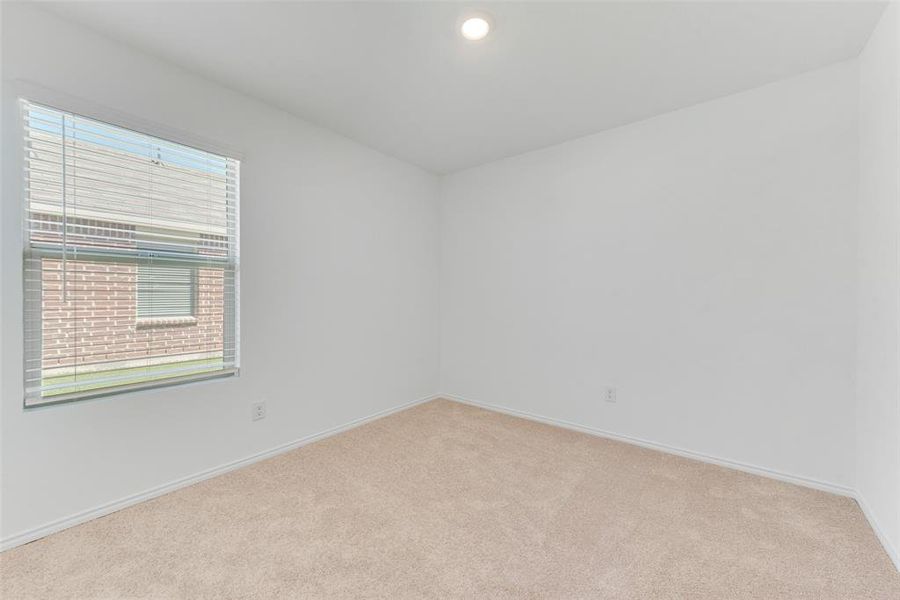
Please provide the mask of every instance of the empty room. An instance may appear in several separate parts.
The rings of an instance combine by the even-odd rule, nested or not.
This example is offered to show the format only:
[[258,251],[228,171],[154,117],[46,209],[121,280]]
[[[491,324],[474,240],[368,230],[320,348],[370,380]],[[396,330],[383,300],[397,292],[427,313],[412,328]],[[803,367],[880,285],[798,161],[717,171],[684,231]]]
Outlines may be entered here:
[[491,2],[45,1],[0,1],[0,598],[7,600],[528,599],[566,600],[900,600],[900,0]]

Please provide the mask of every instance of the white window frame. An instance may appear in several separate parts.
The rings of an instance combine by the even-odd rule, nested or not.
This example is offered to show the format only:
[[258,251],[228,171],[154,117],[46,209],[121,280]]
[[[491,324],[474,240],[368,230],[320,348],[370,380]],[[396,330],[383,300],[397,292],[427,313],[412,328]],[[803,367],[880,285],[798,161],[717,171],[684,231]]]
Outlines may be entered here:
[[[25,103],[32,103],[175,143],[233,159],[243,165],[243,154],[233,146],[205,138],[101,105],[94,102],[21,80],[16,80],[9,83],[18,108],[14,129],[18,134],[16,139],[23,140],[26,133],[24,123]],[[238,171],[235,181],[238,200],[235,207],[235,237],[234,244],[236,255],[233,266],[234,286],[233,315],[234,368],[225,371],[171,378],[138,384],[76,393],[60,399],[29,403],[23,388],[23,409],[31,411],[84,400],[144,392],[171,386],[194,385],[240,376],[240,198],[241,194],[240,171]],[[14,154],[15,170],[22,175],[17,179],[16,207],[20,212],[22,239],[22,256],[26,257],[31,250],[25,223],[28,217],[25,207],[25,152],[20,144]],[[24,318],[19,330],[20,348],[25,346]],[[23,275],[19,296],[24,301],[24,261],[20,263]],[[23,372],[26,357],[23,352]]]

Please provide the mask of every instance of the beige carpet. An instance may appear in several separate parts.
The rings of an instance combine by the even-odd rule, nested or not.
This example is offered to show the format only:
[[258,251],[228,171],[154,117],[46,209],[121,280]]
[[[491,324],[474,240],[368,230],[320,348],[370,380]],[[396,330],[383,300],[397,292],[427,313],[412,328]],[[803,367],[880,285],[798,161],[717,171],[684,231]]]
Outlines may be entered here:
[[900,579],[853,500],[441,400],[421,405],[337,436],[76,527],[0,555],[3,599],[78,599],[459,598],[741,599],[900,600]]

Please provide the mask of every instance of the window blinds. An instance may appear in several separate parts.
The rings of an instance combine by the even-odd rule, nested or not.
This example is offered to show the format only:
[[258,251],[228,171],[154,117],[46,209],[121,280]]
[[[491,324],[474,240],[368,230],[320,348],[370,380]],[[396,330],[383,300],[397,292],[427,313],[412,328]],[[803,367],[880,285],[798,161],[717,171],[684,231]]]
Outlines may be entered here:
[[238,339],[239,240],[238,235],[239,161],[23,100],[25,177],[25,247],[24,266],[25,352],[25,404],[30,406],[235,373],[239,364]]

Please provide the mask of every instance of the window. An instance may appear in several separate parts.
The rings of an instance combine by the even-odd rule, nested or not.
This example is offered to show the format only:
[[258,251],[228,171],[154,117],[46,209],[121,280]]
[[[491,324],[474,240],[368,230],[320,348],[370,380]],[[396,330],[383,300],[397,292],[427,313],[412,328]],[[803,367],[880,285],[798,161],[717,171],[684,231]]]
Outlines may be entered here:
[[236,373],[239,365],[239,318],[238,161],[70,113],[22,101],[25,138],[25,406],[33,406]]
[[195,318],[196,271],[193,267],[173,266],[164,266],[149,264],[138,264],[137,269],[137,321],[154,322],[169,319],[191,319]]

